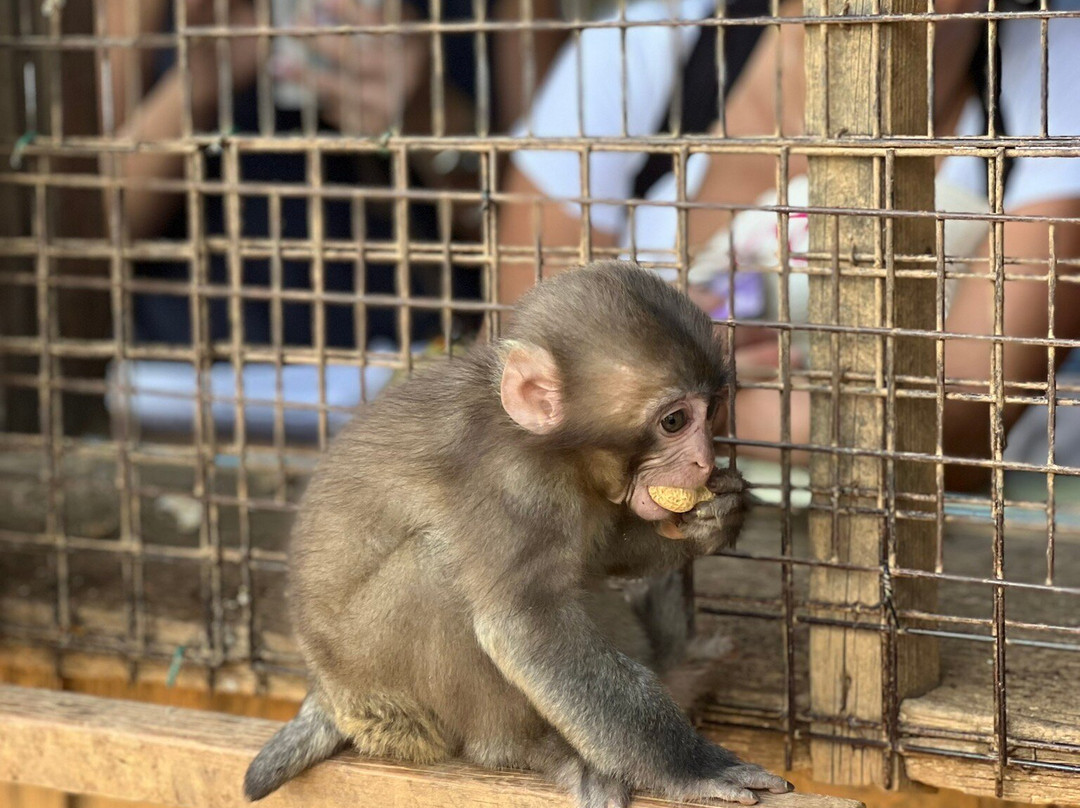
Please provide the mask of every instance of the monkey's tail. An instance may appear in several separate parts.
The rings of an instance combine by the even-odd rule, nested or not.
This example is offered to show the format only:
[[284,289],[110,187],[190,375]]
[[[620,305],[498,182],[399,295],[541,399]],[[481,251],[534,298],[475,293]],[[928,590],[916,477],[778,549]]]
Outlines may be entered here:
[[345,739],[319,702],[315,692],[310,692],[305,699],[297,715],[276,733],[252,761],[245,775],[244,792],[248,800],[257,801],[273,792],[286,782],[313,765],[332,756],[343,744]]

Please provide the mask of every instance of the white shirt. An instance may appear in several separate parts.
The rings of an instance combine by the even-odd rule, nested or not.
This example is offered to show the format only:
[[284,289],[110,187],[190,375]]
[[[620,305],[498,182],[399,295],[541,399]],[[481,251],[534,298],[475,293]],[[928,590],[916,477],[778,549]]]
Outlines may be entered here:
[[[587,137],[651,136],[661,129],[683,64],[699,38],[700,29],[695,26],[676,27],[644,26],[625,29],[625,60],[620,29],[586,29],[580,36],[581,89],[579,106],[579,49],[574,41],[567,43],[558,55],[525,120],[514,129],[517,135],[532,133],[536,137]],[[581,194],[579,152],[525,150],[512,153],[513,163],[549,198],[578,198]],[[593,152],[589,165],[591,198],[619,200],[632,198],[633,181],[648,159],[642,152]],[[714,0],[642,0],[629,4],[625,15],[629,21],[699,20],[712,14]],[[623,234],[629,244],[625,205],[590,205],[592,225],[604,231]],[[688,193],[700,186],[706,162],[692,159],[696,173]],[[673,178],[669,174],[665,179],[671,188],[663,198],[675,199]],[[580,215],[579,205],[568,203],[575,215]]]
[[[1041,127],[1041,59],[1040,22],[1036,19],[1009,20],[999,25],[999,42],[1001,50],[1001,112],[1007,136],[1039,136]],[[1048,26],[1048,99],[1047,104],[1048,136],[1080,136],[1080,106],[1075,89],[1080,62],[1080,18],[1050,19]],[[1020,158],[1015,160],[1005,192],[1004,209],[1010,211],[1038,202],[1080,196],[1080,158]],[[985,160],[952,156],[943,161],[939,174],[947,181],[985,197],[987,193],[987,169]],[[976,135],[985,133],[985,117],[978,99],[972,98],[966,104],[958,124],[958,135]],[[1051,10],[1080,10],[1080,0],[1059,0],[1051,4]]]

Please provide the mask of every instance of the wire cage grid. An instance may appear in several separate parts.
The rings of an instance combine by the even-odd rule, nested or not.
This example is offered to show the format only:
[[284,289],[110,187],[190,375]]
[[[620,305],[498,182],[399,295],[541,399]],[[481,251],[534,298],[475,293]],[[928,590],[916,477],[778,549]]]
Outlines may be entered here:
[[[355,370],[354,399],[366,400],[390,374],[407,373],[430,352],[458,350],[461,332],[498,335],[504,276],[542,277],[575,262],[629,255],[686,286],[701,248],[690,235],[695,216],[731,227],[744,213],[769,215],[780,235],[770,264],[745,267],[728,242],[725,275],[735,301],[723,318],[734,363],[737,332],[748,326],[771,330],[778,360],[772,370],[738,368],[721,447],[741,463],[772,452],[755,485],[763,504],[741,549],[697,565],[699,622],[731,631],[739,648],[764,647],[733,662],[758,678],[718,693],[704,720],[717,733],[750,728],[780,738],[789,769],[807,747],[818,779],[897,786],[900,758],[914,780],[956,775],[943,761],[976,768],[969,788],[1021,799],[1078,799],[1080,736],[1047,728],[1044,697],[1080,678],[1075,600],[1080,590],[1070,464],[1056,459],[1058,414],[1073,407],[1080,381],[1059,378],[1058,365],[1078,340],[1056,330],[1080,255],[1069,250],[1079,217],[1006,211],[1006,164],[1020,160],[1076,158],[1079,137],[1051,133],[1050,28],[1080,15],[1049,4],[955,12],[915,2],[769,3],[763,14],[640,18],[625,0],[610,9],[566,8],[542,18],[525,2],[515,18],[493,16],[477,1],[469,18],[444,19],[440,2],[413,19],[391,5],[378,23],[279,25],[268,0],[255,0],[250,21],[234,23],[227,3],[213,1],[210,20],[192,25],[178,2],[166,31],[139,31],[140,4],[126,1],[127,29],[110,31],[109,3],[48,7],[22,0],[0,18],[0,138],[12,165],[0,175],[0,248],[7,326],[0,326],[7,516],[0,525],[6,579],[0,629],[13,642],[120,656],[132,665],[177,661],[205,672],[210,688],[235,675],[258,691],[302,671],[280,614],[287,526],[305,476],[355,401],[332,399],[334,374]],[[418,38],[429,46],[430,86],[422,126],[409,129],[403,111],[383,132],[328,132],[309,95],[294,131],[277,131],[271,58],[276,41],[320,38]],[[707,132],[683,131],[682,76],[676,69],[665,126],[643,134],[625,97],[635,32],[661,29],[675,38],[716,29],[717,118]],[[941,132],[935,51],[939,25],[978,25],[989,63],[985,133],[963,136]],[[774,41],[805,36],[806,72],[775,48],[768,127],[733,132],[725,41],[738,28],[759,28]],[[1026,136],[999,132],[1000,28],[1026,22],[1039,25],[1039,122]],[[577,134],[538,134],[528,110],[545,84],[533,47],[542,36],[557,36],[577,61]],[[179,80],[179,128],[148,138],[116,115],[149,97],[137,70],[114,82],[121,61],[171,51]],[[590,32],[618,32],[622,103],[617,128],[589,134],[583,74]],[[773,199],[718,202],[691,194],[692,163],[725,157],[771,163]],[[660,155],[674,182],[671,198],[596,196],[591,178],[609,155]],[[960,155],[985,162],[986,210],[940,210],[932,194],[935,161]],[[507,186],[518,153],[572,155],[579,191],[553,200]],[[523,121],[513,132],[495,122],[492,59],[506,41],[521,44]],[[450,125],[447,44],[454,37],[473,41],[475,106],[458,132]],[[174,297],[187,310],[189,339],[137,339],[136,297]],[[950,290],[965,281],[989,284],[994,315],[989,334],[949,330]],[[230,47],[257,42],[256,131],[237,128]],[[988,451],[968,457],[948,450],[945,411],[956,404],[987,408]],[[1046,460],[1006,458],[1007,421],[1020,406],[1046,413]],[[1007,332],[1005,290],[1045,285],[1049,320],[1045,335]],[[170,197],[187,224],[180,236],[133,235],[130,198]],[[741,433],[737,400],[746,390],[775,397],[779,423],[766,439]],[[218,100],[206,126],[194,115],[193,53],[213,46]],[[987,346],[987,379],[948,376],[945,350],[958,343]],[[759,275],[775,287],[773,309],[750,318],[738,314],[739,275]],[[651,208],[674,216],[674,241],[665,250],[641,246],[635,216]],[[294,179],[251,180],[245,173],[251,155],[286,155],[304,166]],[[133,374],[155,361],[191,369],[180,388],[148,391]],[[1009,379],[1006,351],[1045,350],[1046,379]],[[987,229],[986,253],[948,253],[945,230],[967,224]],[[1009,255],[1005,233],[1012,225],[1045,231],[1045,255]],[[329,159],[379,162],[379,181],[341,182],[329,176]],[[580,218],[576,239],[549,242],[544,230],[553,206]],[[620,207],[629,226],[624,244],[599,235],[593,212]],[[459,184],[417,181],[418,164],[469,163]],[[148,427],[153,408],[185,404],[185,425],[178,432]],[[988,476],[986,493],[955,493],[945,481],[956,468]],[[127,171],[136,157],[170,163],[168,176],[133,178]],[[352,343],[330,344],[327,319],[350,310]],[[265,307],[269,340],[245,339],[252,303]],[[286,236],[282,224],[293,201],[303,202],[304,235]],[[307,340],[287,340],[286,322],[301,309],[311,321]],[[970,727],[956,724],[950,691],[976,705]],[[369,315],[392,311],[387,341],[368,337]],[[348,234],[328,232],[330,204],[347,207]],[[810,431],[801,437],[792,412],[801,396],[810,401]],[[514,208],[532,233],[512,243],[504,230]],[[245,214],[264,205],[265,233],[245,233]],[[431,209],[432,231],[416,239],[411,225],[421,207]],[[370,210],[381,209],[390,225],[377,237],[365,232]],[[795,277],[804,278],[806,317],[792,314]],[[247,394],[252,364],[268,372],[260,395]],[[134,268],[165,263],[185,269],[164,279]],[[808,197],[793,202],[792,180],[809,169]],[[789,94],[804,82],[806,126]],[[808,223],[808,241],[793,247],[793,220]],[[305,283],[284,282],[292,264],[306,266]],[[379,291],[366,288],[376,265],[389,283]],[[430,319],[430,339],[417,342],[415,324]],[[299,402],[286,395],[298,383],[314,394]],[[220,208],[218,230],[205,226],[210,207]],[[253,262],[266,267],[262,283],[248,279]],[[473,289],[459,296],[453,284],[464,273]],[[418,269],[429,275],[425,292],[415,290]],[[1030,786],[1032,772],[1053,782]]]

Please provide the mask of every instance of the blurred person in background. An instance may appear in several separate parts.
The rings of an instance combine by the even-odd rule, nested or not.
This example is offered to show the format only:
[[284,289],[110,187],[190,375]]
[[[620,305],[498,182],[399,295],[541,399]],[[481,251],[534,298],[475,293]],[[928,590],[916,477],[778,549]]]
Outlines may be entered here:
[[[687,126],[688,100],[716,98],[716,71],[698,61],[714,28],[690,25],[673,31],[658,25],[627,30],[625,93],[612,89],[624,87],[618,31],[587,31],[581,38],[582,109],[577,109],[578,57],[571,43],[560,53],[529,115],[535,134],[551,137],[577,135],[579,116],[587,136],[620,135],[625,105],[628,133],[639,136],[665,132],[673,97],[682,96],[682,131],[720,133],[716,100],[705,128]],[[685,199],[705,204],[686,213],[691,296],[717,319],[776,318],[779,253],[776,213],[748,210],[732,215],[706,205],[764,206],[776,204],[777,159],[765,154],[691,154],[685,165]],[[678,188],[670,157],[661,171],[648,153],[596,151],[590,160],[590,197],[601,200],[646,199],[653,205],[590,204],[591,245],[659,262],[676,254]],[[726,50],[728,83],[724,97],[726,134],[734,138],[802,135],[805,82],[802,25],[768,29]],[[515,154],[505,187],[514,194],[545,199],[537,235],[531,205],[509,203],[503,206],[499,231],[506,244],[577,248],[582,238],[581,206],[572,201],[581,195],[579,157],[574,152],[526,151]],[[969,19],[938,22],[935,43],[935,129],[937,136],[971,136],[988,131],[986,22]],[[1007,136],[1037,136],[1041,131],[1041,56],[1039,19],[1015,19],[999,23],[997,133]],[[1080,158],[1007,158],[1003,208],[1010,215],[1064,218],[1080,217]],[[1080,136],[1080,106],[1074,103],[1073,85],[1080,72],[1080,19],[1060,18],[1048,23],[1048,135]],[[936,208],[950,212],[985,213],[989,210],[985,159],[953,156],[937,160]],[[985,277],[949,281],[946,332],[979,335],[993,334],[993,282]],[[945,453],[952,456],[987,458],[990,453],[990,409],[986,403],[949,400],[944,411]],[[1048,336],[1047,282],[1011,280],[1005,283],[1004,334],[1018,337]],[[1049,247],[1047,222],[1008,222],[1004,224],[1005,273],[1045,275]],[[780,438],[780,396],[773,390],[743,389],[735,399],[737,435],[745,440],[778,442]],[[1007,459],[1046,463],[1045,406],[1008,405],[1004,413],[1005,429],[1013,429]],[[988,274],[989,225],[951,218],[944,228],[949,267]],[[985,390],[990,374],[991,343],[985,340],[946,340],[946,378],[973,382],[950,390]],[[758,368],[770,376],[778,361],[776,332],[742,325],[734,331],[739,376],[751,377]],[[1048,355],[1044,347],[1006,344],[1003,371],[1008,382],[1046,381]],[[797,255],[807,247],[806,217],[792,214],[787,235],[793,253],[790,295],[792,320],[806,322],[807,282]],[[1080,467],[1080,407],[1058,407],[1057,462]],[[1061,282],[1056,288],[1056,337],[1080,339],[1080,288]],[[536,269],[523,263],[508,266],[500,289],[504,302],[512,302],[533,283]],[[703,19],[716,13],[708,0],[682,0],[674,14],[658,2],[652,10],[655,19]],[[791,155],[788,204],[807,205],[806,158]],[[1080,259],[1080,226],[1058,224],[1055,245],[1057,259]],[[809,394],[792,395],[792,442],[809,442]],[[949,465],[947,485],[967,490],[986,482],[984,469]],[[938,0],[938,13],[986,11],[983,0]],[[729,0],[726,16],[767,15],[751,0]],[[1059,349],[1055,358],[1063,374],[1080,373],[1080,363]],[[782,16],[801,15],[801,3],[789,0],[779,6]],[[804,361],[806,334],[793,343],[793,363]],[[776,120],[776,65],[781,69],[781,120]],[[1079,9],[1080,0],[1053,0],[1049,9]],[[774,459],[778,452],[747,446],[741,452]],[[728,27],[729,42],[745,27]],[[729,288],[734,257],[734,290]]]
[[[178,140],[183,133],[185,83],[190,89],[191,123],[196,134],[276,134],[286,137],[308,131],[313,112],[319,133],[378,139],[392,133],[431,134],[435,129],[431,98],[440,96],[446,134],[469,134],[483,124],[497,133],[527,107],[521,32],[488,34],[489,64],[483,69],[476,33],[441,33],[444,75],[441,88],[432,87],[434,46],[431,33],[336,35],[297,37],[188,37],[187,76],[182,75],[175,49],[112,47],[101,107],[103,130],[135,142]],[[270,21],[279,28],[343,25],[371,26],[428,20],[436,7],[443,22],[468,22],[477,9],[496,19],[517,18],[519,0],[443,0],[433,7],[425,0],[271,0],[102,0],[106,34],[117,37],[174,32],[179,10],[190,28],[220,24],[242,29]],[[202,222],[191,223],[184,192],[148,188],[138,180],[185,179],[185,161],[174,153],[144,148],[121,156],[116,170],[129,183],[121,195],[126,238],[176,240],[229,233],[227,198],[215,190],[199,190]],[[238,180],[246,186],[239,202],[240,238],[307,242],[315,197],[308,196],[313,179],[307,152],[269,149],[240,152]],[[322,240],[354,249],[358,241],[395,245],[398,235],[394,201],[376,197],[357,204],[347,197],[357,188],[394,189],[393,162],[385,155],[328,150],[319,157],[322,186],[337,193],[320,201]],[[135,278],[185,282],[180,292],[134,294],[134,339],[140,343],[192,344],[188,261],[137,261]],[[142,391],[128,400],[146,422],[191,422],[194,369],[171,363],[141,362],[124,367],[126,384]],[[242,301],[243,344],[311,347],[317,343],[313,305],[306,301],[283,302],[279,324],[266,297]],[[353,305],[325,305],[323,339],[329,348],[355,348],[364,340],[372,350],[395,350],[402,333],[396,308],[368,307],[363,323],[355,322]],[[410,152],[408,188],[480,188],[477,166],[457,152]],[[322,288],[345,294],[356,291],[357,272],[367,294],[397,295],[396,264],[325,260]],[[274,280],[270,259],[242,258],[241,282],[246,290],[278,284],[286,290],[314,291],[311,261],[285,258]],[[355,367],[329,367],[326,393],[329,403],[346,408],[360,401],[361,380]],[[445,237],[433,204],[410,201],[406,218],[409,239],[440,242]],[[285,368],[285,401],[310,405],[319,402],[315,367],[300,365]],[[276,381],[274,366],[253,364],[244,368],[245,397],[273,400]],[[441,266],[430,264],[409,266],[411,295],[441,297]],[[209,296],[207,323],[211,341],[231,340],[227,295]],[[563,36],[560,32],[536,32],[532,37],[535,75],[542,77]],[[441,333],[439,312],[413,311],[409,338],[425,343]],[[480,287],[475,269],[453,271],[453,298],[478,297]],[[234,396],[235,380],[227,362],[211,371],[214,395]],[[454,234],[474,234],[480,214],[457,204]],[[209,252],[209,282],[228,283],[227,256],[220,251]],[[365,383],[368,397],[390,378],[388,370],[371,368]],[[205,182],[221,181],[222,160],[208,149]],[[536,0],[531,7],[537,18],[558,14],[557,0]],[[270,425],[272,408],[249,408],[253,428]],[[279,218],[271,223],[269,189],[281,190]],[[232,109],[222,110],[221,85],[231,80]],[[313,412],[292,412],[291,422],[313,424]],[[232,403],[222,402],[214,418],[231,419]],[[228,9],[225,22],[215,16],[222,4]],[[228,77],[219,76],[220,62],[228,63]]]

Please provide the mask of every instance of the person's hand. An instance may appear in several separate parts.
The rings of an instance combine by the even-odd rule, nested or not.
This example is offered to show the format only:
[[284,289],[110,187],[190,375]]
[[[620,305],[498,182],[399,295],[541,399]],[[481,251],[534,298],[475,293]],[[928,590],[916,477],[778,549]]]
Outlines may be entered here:
[[[777,332],[770,329],[758,328],[752,338],[748,338],[744,346],[739,348],[735,353],[736,364],[750,372],[757,371],[763,371],[771,376],[780,365],[780,348],[777,338]],[[790,349],[791,363],[793,367],[798,367],[803,361],[802,353],[794,346]]]
[[[215,13],[216,0],[185,0],[186,21],[189,26],[200,26],[213,24],[215,20]],[[246,14],[250,20],[254,20],[252,4],[252,0],[228,0],[229,23],[241,22],[233,16],[242,16]]]
[[[217,102],[219,58],[216,39],[211,38],[194,40],[189,51],[189,63],[193,96],[196,112],[213,110]],[[254,82],[258,71],[258,37],[228,37],[229,65],[234,91],[247,88]],[[190,26],[209,26],[218,22],[215,13],[215,0],[186,0],[186,23]],[[249,27],[255,24],[255,13],[252,0],[229,0],[226,24],[232,27]]]
[[727,303],[727,296],[717,293],[707,284],[690,284],[687,288],[687,294],[696,305],[707,313],[712,313]]
[[[428,39],[422,35],[374,34],[370,35],[329,35],[310,38],[305,42],[313,58],[303,64],[287,61],[275,64],[277,76],[314,88],[323,120],[345,134],[376,135],[400,125],[406,108],[426,78],[429,55]],[[357,0],[325,0],[320,6],[322,23],[364,26],[382,25],[388,22],[383,11],[367,7]],[[301,25],[315,25],[315,20],[308,18],[297,21]]]

